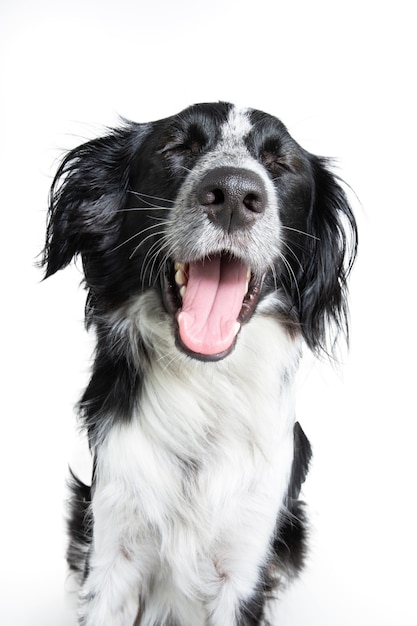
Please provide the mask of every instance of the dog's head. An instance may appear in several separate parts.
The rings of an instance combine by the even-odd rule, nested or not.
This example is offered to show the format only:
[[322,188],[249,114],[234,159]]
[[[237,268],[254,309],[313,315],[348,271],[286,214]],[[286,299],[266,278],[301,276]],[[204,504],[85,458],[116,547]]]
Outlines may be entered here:
[[283,320],[300,330],[312,350],[324,348],[329,323],[335,322],[338,329],[346,327],[346,278],[356,253],[356,225],[344,192],[324,159],[312,155],[299,146],[279,120],[257,110],[243,110],[226,103],[195,105],[170,118],[147,124],[128,123],[102,138],[90,141],[66,155],[52,185],[47,238],[44,254],[47,277],[68,264],[74,256],[81,254],[89,294],[88,309],[91,315],[108,312],[147,289],[158,287],[165,310],[172,315],[172,326],[179,348],[198,359],[220,359],[232,350],[242,324],[248,323],[260,301],[273,292],[270,303]]

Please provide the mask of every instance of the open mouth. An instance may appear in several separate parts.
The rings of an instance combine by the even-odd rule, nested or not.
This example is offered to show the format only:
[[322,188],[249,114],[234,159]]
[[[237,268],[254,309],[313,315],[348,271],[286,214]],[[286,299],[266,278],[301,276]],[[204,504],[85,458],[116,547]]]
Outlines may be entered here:
[[248,321],[256,307],[262,284],[262,279],[256,279],[252,274],[249,266],[243,261],[226,253],[211,256],[188,263],[174,262],[163,275],[162,288],[165,305],[176,321],[177,329],[177,343],[186,353],[201,360],[218,360],[228,355],[233,349],[242,324]]

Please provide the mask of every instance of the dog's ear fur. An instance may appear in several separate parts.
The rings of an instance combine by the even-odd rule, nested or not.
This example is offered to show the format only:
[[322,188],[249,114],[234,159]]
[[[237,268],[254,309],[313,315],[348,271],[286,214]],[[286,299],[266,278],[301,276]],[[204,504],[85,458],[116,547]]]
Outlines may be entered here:
[[121,217],[117,210],[122,208],[125,201],[129,185],[130,164],[139,145],[142,132],[139,125],[127,123],[124,126],[99,139],[92,140],[70,151],[63,159],[51,186],[46,239],[42,261],[46,277],[67,266],[76,255],[81,254],[84,259],[101,254],[112,247],[117,238]]
[[314,352],[331,352],[338,332],[344,332],[348,341],[347,278],[354,262],[357,250],[357,226],[345,192],[335,175],[330,171],[326,160],[315,156],[309,156],[313,174],[313,191],[306,229],[309,235],[304,242],[297,279],[299,293],[294,301],[300,300],[300,309],[299,313],[302,332],[307,343]]

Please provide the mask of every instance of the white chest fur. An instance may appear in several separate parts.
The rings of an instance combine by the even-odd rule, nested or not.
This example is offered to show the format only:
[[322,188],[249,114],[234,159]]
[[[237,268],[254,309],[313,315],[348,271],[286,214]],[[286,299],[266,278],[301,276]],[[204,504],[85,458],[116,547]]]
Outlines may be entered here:
[[[248,598],[256,585],[260,569],[268,554],[269,544],[287,488],[292,461],[294,416],[291,382],[299,358],[299,346],[272,316],[258,314],[242,330],[234,353],[219,363],[201,363],[177,352],[165,320],[155,319],[156,296],[149,292],[130,310],[130,323],[137,327],[154,356],[145,376],[138,408],[129,423],[114,427],[97,453],[97,480],[93,501],[95,528],[92,567],[105,567],[106,560],[117,559],[132,598],[132,612],[135,595],[146,597],[146,606],[142,607],[141,626],[163,623],[171,616],[184,626],[203,626],[210,615],[210,624],[234,626],[238,603]],[[115,617],[115,625],[127,623]]]

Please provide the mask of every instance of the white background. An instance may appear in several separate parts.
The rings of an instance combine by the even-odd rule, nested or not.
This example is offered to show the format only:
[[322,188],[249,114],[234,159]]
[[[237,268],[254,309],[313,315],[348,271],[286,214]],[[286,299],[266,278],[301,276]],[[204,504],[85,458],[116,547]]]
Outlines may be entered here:
[[306,572],[283,599],[280,626],[409,626],[417,624],[416,589],[416,408],[415,404],[416,312],[415,246],[416,230],[416,34],[412,3],[404,1],[244,0],[115,0],[2,0],[0,7],[1,115],[1,325],[2,397],[0,467],[0,623],[4,626],[74,626],[63,592],[65,581],[63,514],[64,484],[69,460],[82,463],[76,436],[73,407],[87,379],[91,345],[82,325],[84,295],[75,266],[43,283],[33,261],[43,245],[48,188],[63,151],[117,123],[117,114],[139,121],[159,119],[198,101],[227,100],[267,111],[281,118],[298,141],[311,152],[338,157],[340,172],[361,201],[354,200],[360,228],[360,252],[351,283],[352,336],[350,353],[339,370],[307,360],[308,377],[301,377],[298,416],[314,447],[314,463],[304,491],[312,516],[312,548]]

